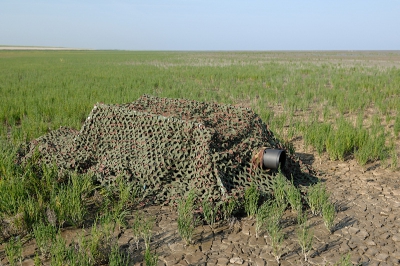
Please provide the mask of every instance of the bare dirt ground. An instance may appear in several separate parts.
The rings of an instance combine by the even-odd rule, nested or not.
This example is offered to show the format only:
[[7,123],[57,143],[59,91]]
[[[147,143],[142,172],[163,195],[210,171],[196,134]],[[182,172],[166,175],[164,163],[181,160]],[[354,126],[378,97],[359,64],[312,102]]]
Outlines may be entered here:
[[[324,181],[331,195],[331,199],[336,203],[337,213],[335,230],[333,234],[329,233],[320,217],[311,217],[311,227],[314,233],[313,247],[308,262],[305,262],[295,235],[296,217],[288,211],[285,215],[283,221],[285,237],[280,265],[333,265],[350,252],[351,262],[355,265],[400,265],[400,183],[399,172],[380,168],[374,163],[361,168],[353,159],[343,162],[331,161],[324,157],[316,159],[311,150],[304,150],[303,143],[301,139],[294,142],[298,156],[306,163],[311,164],[318,172],[318,177]],[[256,239],[254,229],[255,221],[247,218],[238,219],[230,224],[225,223],[219,224],[217,228],[212,230],[206,225],[197,227],[193,244],[186,246],[177,231],[177,219],[176,212],[168,207],[153,206],[142,210],[146,213],[156,218],[151,247],[159,255],[159,266],[180,265],[279,265],[272,254],[272,249],[267,235],[261,235]],[[117,231],[119,247],[131,255],[132,265],[143,265],[144,245],[141,241],[138,251],[133,238],[132,229],[128,228]],[[37,248],[33,239],[25,244],[23,253],[24,259],[22,265],[33,265],[33,257]],[[62,234],[69,244],[82,231],[65,228]],[[3,257],[0,264],[6,264],[7,260]]]

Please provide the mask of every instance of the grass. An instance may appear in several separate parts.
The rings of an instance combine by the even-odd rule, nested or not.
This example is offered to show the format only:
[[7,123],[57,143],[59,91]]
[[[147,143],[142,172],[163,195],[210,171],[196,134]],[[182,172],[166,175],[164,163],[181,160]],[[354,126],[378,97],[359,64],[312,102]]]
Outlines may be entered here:
[[251,186],[246,189],[244,195],[244,207],[248,217],[250,217],[254,218],[257,212],[258,206],[258,202],[260,197],[260,193],[259,191],[256,187],[254,183],[252,183]]
[[336,212],[335,205],[329,201],[325,201],[322,207],[322,216],[326,227],[330,233],[333,233],[335,228],[335,222]]
[[34,262],[34,266],[38,266],[42,265],[42,263],[39,255],[36,251],[35,253]]
[[204,219],[211,228],[212,230],[214,227],[214,225],[216,221],[217,216],[217,212],[218,210],[214,203],[210,201],[207,199],[202,202],[202,206],[203,214]]
[[317,215],[321,213],[324,205],[329,201],[329,196],[323,183],[319,182],[320,183],[315,184],[312,186],[310,186],[307,192],[307,196],[306,199],[309,206],[311,210],[312,214]]
[[110,254],[111,248],[115,241],[112,237],[114,227],[116,226],[111,222],[112,225],[110,227],[110,223],[108,220],[104,220],[98,224],[96,222],[91,228],[90,237],[86,237],[82,235],[76,245],[80,248],[76,251],[81,254],[77,256],[80,257],[85,258],[86,255],[90,261],[97,262],[101,262],[106,261],[109,254]]
[[138,194],[138,190],[134,183],[129,181],[125,179],[121,176],[120,175],[117,179],[117,189],[118,193],[117,198],[118,198],[116,206],[114,208],[116,212],[120,212],[128,205],[134,205],[136,202]]
[[[117,243],[114,234],[118,221],[115,218],[113,207],[97,217],[91,227],[89,235],[85,236],[85,230],[83,230],[80,236],[68,247],[65,241],[61,236],[57,228],[49,223],[38,223],[33,226],[33,234],[36,240],[36,243],[41,253],[44,258],[50,258],[51,265],[94,265],[101,264],[106,262],[110,265],[127,265],[128,257],[124,254],[116,250]],[[146,222],[141,224],[140,233],[145,240],[146,247],[150,248],[151,229],[153,226],[152,220]],[[84,186],[85,180],[80,180],[81,184],[79,187],[83,192],[81,198],[91,185]],[[75,187],[71,183],[69,187]],[[119,204],[117,200],[116,204]]]
[[144,255],[145,265],[157,265],[158,259],[158,258],[157,254],[153,254],[150,250],[150,242],[152,234],[152,231],[151,231],[154,226],[155,220],[151,218],[144,218],[143,214],[136,211],[134,220],[132,226],[132,231],[135,243],[136,243],[136,249],[139,250],[139,242],[141,237],[143,238],[145,245],[145,251]]
[[351,261],[351,254],[350,252],[346,254],[341,256],[340,260],[336,263],[335,262],[334,266],[353,266],[353,263]]
[[268,224],[269,214],[269,206],[268,202],[264,202],[258,209],[257,211],[255,229],[255,233],[257,239],[262,231],[263,232],[266,228],[267,222]]
[[153,266],[157,265],[158,261],[158,257],[157,255],[152,253],[149,248],[146,248],[145,254],[144,258],[145,256],[145,265],[148,266]]
[[[61,236],[58,228],[48,223],[38,223],[33,226],[33,236],[35,237],[37,245],[43,258],[50,260],[51,265],[98,265],[106,263],[109,265],[128,265],[130,260],[129,255],[120,251],[117,241],[117,236],[114,235],[118,222],[115,218],[114,210],[112,208],[98,215],[94,222],[91,226],[89,235],[86,230],[82,230],[80,235],[75,239],[71,245],[67,246],[65,240]],[[144,241],[146,250],[144,254],[146,265],[156,265],[159,256],[150,252],[150,242],[152,234],[152,229],[154,225],[154,219],[149,218],[145,218],[141,215],[136,215],[135,221],[133,225],[133,233],[139,235]],[[40,264],[40,257],[35,258],[36,264]],[[117,200],[116,204],[119,204]]]
[[222,205],[222,209],[223,215],[225,221],[229,221],[231,218],[234,212],[237,208],[239,204],[237,199],[233,197],[230,197],[229,199],[225,201]]
[[178,227],[178,232],[181,237],[187,244],[191,244],[194,230],[198,223],[198,219],[194,216],[195,204],[195,200],[196,196],[193,190],[190,190],[187,195],[186,198],[182,198],[178,203],[178,221],[177,219]]
[[51,208],[55,211],[58,220],[61,225],[65,222],[68,222],[76,226],[81,226],[88,211],[84,201],[85,195],[86,194],[91,191],[91,185],[92,181],[90,175],[84,175],[72,174],[70,179],[67,183],[60,186],[59,188],[52,191],[50,204]]
[[278,264],[280,263],[280,261],[283,251],[283,246],[282,246],[284,238],[284,232],[283,232],[280,224],[275,222],[271,222],[273,223],[270,223],[267,230],[270,238],[270,243],[272,248],[272,252]]
[[64,239],[60,234],[57,234],[55,239],[52,244],[50,252],[51,252],[51,257],[50,259],[51,265],[61,266],[65,265],[64,263],[67,253],[66,241]]
[[[118,245],[114,245],[112,248],[112,250],[109,259],[109,266],[128,266],[130,261],[129,257],[130,256],[125,254],[120,251]],[[147,266],[147,263],[146,264]]]
[[[295,195],[292,193],[294,192],[289,186],[287,178],[283,175],[281,171],[278,171],[277,175],[274,178],[272,184],[272,188],[274,195],[275,200],[278,205],[285,209],[287,205],[288,197],[289,194],[292,198],[290,199],[295,199],[291,196]],[[295,204],[294,202],[291,203]]]
[[17,227],[16,231],[20,233],[25,233],[32,230],[34,224],[46,221],[54,226],[62,226],[65,222],[77,226],[81,226],[87,213],[87,196],[93,189],[93,181],[89,175],[84,175],[72,173],[63,177],[64,179],[60,181],[57,169],[53,167],[45,166],[38,166],[33,162],[29,162],[24,166],[17,166],[9,163],[10,158],[3,157],[3,174],[0,184],[0,216],[14,220],[11,226]]
[[281,226],[281,219],[285,210],[286,206],[281,204],[278,200],[274,199],[274,200],[264,202],[257,211],[255,231],[256,232],[256,236],[258,239],[260,232],[265,231],[269,234],[270,244],[272,248],[272,252],[279,265],[281,257],[282,256],[283,248],[284,233]]
[[[315,117],[309,125],[304,125],[302,130],[304,133],[305,144],[313,146],[321,158],[323,152],[326,152],[331,160],[336,160],[345,161],[347,157],[354,156],[357,162],[362,166],[375,161],[384,161],[391,156],[397,163],[397,159],[393,154],[396,149],[393,145],[386,145],[387,140],[393,141],[395,134],[390,138],[381,123],[381,119],[375,115],[372,119],[372,125],[367,129],[362,125],[364,117],[359,115],[357,118],[358,120],[355,125],[343,116],[339,117],[333,126],[330,122],[320,122]],[[393,164],[391,169],[396,169],[397,165]]]
[[149,249],[152,235],[152,230],[154,226],[155,222],[155,219],[153,218],[148,218],[144,220],[144,224],[142,226],[142,235],[145,245],[146,249]]
[[267,220],[267,224],[266,228],[269,233],[270,230],[270,226],[275,227],[275,226],[280,224],[281,220],[282,217],[285,211],[285,206],[281,205],[275,201],[271,201],[270,203],[269,201],[266,210],[266,212],[268,216]]
[[[185,98],[203,101],[215,101],[234,104],[245,104],[253,108],[261,117],[280,136],[294,137],[301,134],[306,136],[308,144],[314,146],[320,154],[326,150],[333,159],[345,159],[347,153],[352,154],[364,146],[353,146],[341,137],[341,124],[351,123],[362,112],[365,122],[357,130],[367,130],[375,139],[374,130],[371,126],[374,116],[379,117],[379,124],[384,130],[385,143],[398,138],[400,103],[397,92],[400,82],[397,68],[379,66],[367,61],[376,55],[367,52],[349,53],[343,56],[333,52],[296,54],[296,53],[262,52],[234,53],[229,52],[192,52],[188,53],[170,52],[90,51],[0,51],[0,92],[2,96],[0,103],[0,121],[4,126],[0,131],[1,138],[14,144],[40,136],[50,129],[66,126],[79,129],[87,114],[95,102],[116,103],[131,102],[144,93],[165,97]],[[382,153],[374,154],[365,149],[369,161],[380,160]],[[330,144],[339,143],[337,150]],[[315,115],[310,116],[311,110],[315,110]],[[290,124],[288,133],[285,128]],[[385,128],[382,123],[389,123]],[[372,111],[364,113],[367,108]],[[360,159],[361,164],[366,159]]]
[[36,245],[37,245],[42,256],[42,257],[46,258],[50,256],[51,252],[51,249],[52,245],[56,238],[57,233],[57,229],[53,226],[51,225],[47,225],[43,223],[38,223],[40,224],[36,224],[33,228],[33,233],[36,241]]
[[302,197],[299,189],[295,187],[293,183],[293,179],[292,178],[292,182],[286,184],[286,190],[285,188],[287,202],[288,202],[291,207],[292,211],[299,214],[302,212],[303,205],[302,202]]
[[138,251],[139,247],[139,244],[142,230],[143,224],[143,219],[144,219],[141,213],[137,212],[136,212],[134,216],[134,220],[132,226],[132,230],[134,241],[136,244],[136,248]]
[[331,130],[331,124],[327,123],[319,123],[316,121],[312,121],[309,125],[305,126],[303,130],[304,134],[303,135],[306,146],[307,145],[313,146],[316,150],[321,159],[321,156],[326,149],[327,136],[328,136]]
[[8,261],[10,265],[14,266],[15,264],[16,266],[18,261],[22,266],[22,245],[21,240],[18,236],[18,238],[11,238],[5,247],[5,253]]
[[303,213],[298,213],[298,227],[296,231],[296,233],[300,247],[301,247],[301,251],[304,257],[304,261],[307,262],[308,258],[308,256],[312,248],[313,238],[313,233],[310,229],[308,224],[307,223],[307,215],[304,211]]
[[306,199],[312,213],[312,214],[317,215],[321,214],[325,225],[329,232],[333,233],[335,226],[334,222],[336,215],[336,211],[335,206],[329,199],[329,194],[326,190],[325,185],[320,182],[308,188],[307,197]]

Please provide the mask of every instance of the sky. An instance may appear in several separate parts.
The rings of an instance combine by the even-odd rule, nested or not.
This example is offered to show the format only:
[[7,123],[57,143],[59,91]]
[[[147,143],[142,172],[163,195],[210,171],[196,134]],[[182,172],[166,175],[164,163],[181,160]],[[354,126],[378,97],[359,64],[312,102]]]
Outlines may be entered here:
[[0,45],[41,46],[99,49],[140,50],[400,50],[400,0],[284,0],[241,0],[113,0],[0,0]]

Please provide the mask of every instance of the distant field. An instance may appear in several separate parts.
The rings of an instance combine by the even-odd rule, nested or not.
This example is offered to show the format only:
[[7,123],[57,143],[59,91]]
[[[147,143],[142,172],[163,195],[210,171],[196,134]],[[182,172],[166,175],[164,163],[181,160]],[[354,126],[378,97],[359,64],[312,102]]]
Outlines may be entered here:
[[253,108],[281,139],[289,143],[293,138],[303,138],[306,144],[315,148],[319,154],[327,153],[331,159],[345,160],[349,156],[355,156],[361,165],[381,159],[384,167],[396,168],[399,151],[400,113],[400,51],[372,51],[354,52],[350,51],[266,52],[160,52],[106,51],[55,51],[27,50],[4,50],[4,45],[0,50],[0,133],[2,145],[16,145],[22,141],[28,141],[61,126],[80,128],[95,102],[114,103],[124,103],[133,101],[144,93],[162,97],[185,98],[202,101],[221,102]]
[[88,50],[86,49],[73,48],[61,47],[51,47],[33,46],[14,46],[0,45],[0,50],[54,50]]

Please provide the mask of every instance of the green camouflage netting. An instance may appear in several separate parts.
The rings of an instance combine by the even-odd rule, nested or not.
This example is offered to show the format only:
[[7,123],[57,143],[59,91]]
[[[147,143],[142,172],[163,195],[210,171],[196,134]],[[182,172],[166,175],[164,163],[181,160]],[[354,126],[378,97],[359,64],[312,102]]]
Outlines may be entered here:
[[[83,173],[90,172],[94,174],[98,181],[104,185],[113,185],[117,177],[121,176],[143,187],[147,197],[154,204],[165,204],[175,200],[191,189],[197,190],[198,194],[219,201],[233,195],[241,198],[246,187],[255,182],[263,193],[271,194],[271,181],[276,171],[264,170],[258,167],[257,152],[264,147],[282,149],[286,150],[262,121],[259,116],[249,109],[234,106],[177,99],[161,98],[144,95],[133,103],[117,105],[96,104],[79,132],[71,129],[61,128],[30,142],[21,149],[19,161],[24,164],[37,150],[40,155],[37,163],[56,164],[61,172],[73,170]],[[296,184],[309,181],[309,169],[287,151],[285,169],[281,169],[286,176],[293,177]]]

